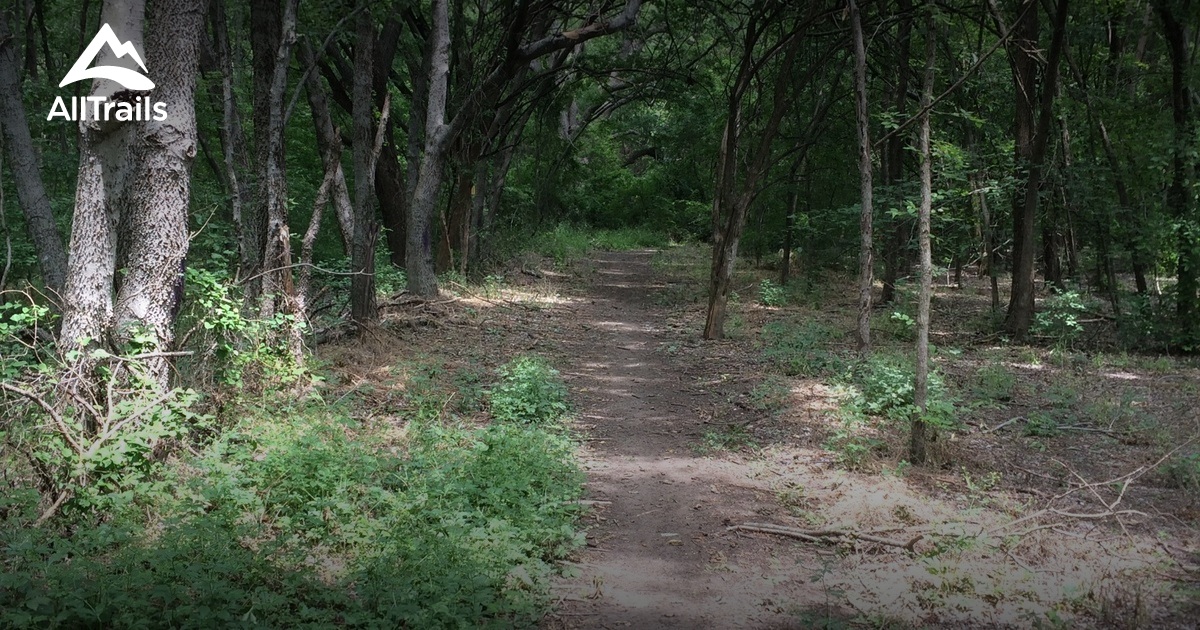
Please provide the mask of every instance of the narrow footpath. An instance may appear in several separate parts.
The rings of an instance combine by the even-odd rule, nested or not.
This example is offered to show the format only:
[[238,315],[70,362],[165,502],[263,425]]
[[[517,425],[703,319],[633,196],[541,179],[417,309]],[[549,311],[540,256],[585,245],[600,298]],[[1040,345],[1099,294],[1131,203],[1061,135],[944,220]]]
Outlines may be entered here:
[[728,525],[761,519],[779,508],[760,467],[736,457],[704,456],[696,451],[707,433],[754,420],[752,411],[714,413],[729,394],[704,382],[712,368],[676,360],[671,349],[697,342],[696,331],[672,323],[666,310],[654,304],[666,281],[651,269],[652,252],[617,252],[598,255],[588,288],[566,307],[559,346],[566,356],[564,374],[577,402],[580,434],[586,438],[583,462],[588,474],[587,499],[593,507],[584,520],[589,540],[578,564],[577,575],[554,585],[558,606],[543,624],[548,628],[802,628],[803,611],[819,606],[826,599],[811,579],[821,571],[821,561],[787,540],[727,531]]

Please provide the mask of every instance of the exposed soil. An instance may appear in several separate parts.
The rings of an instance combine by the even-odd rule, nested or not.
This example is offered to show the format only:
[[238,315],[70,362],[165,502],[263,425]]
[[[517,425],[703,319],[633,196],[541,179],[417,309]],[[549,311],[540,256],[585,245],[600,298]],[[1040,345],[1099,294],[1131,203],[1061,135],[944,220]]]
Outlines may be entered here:
[[768,482],[750,461],[700,455],[705,436],[740,435],[758,419],[756,412],[728,402],[738,384],[723,373],[719,354],[740,352],[734,343],[713,344],[704,357],[683,357],[678,348],[698,345],[694,332],[652,301],[665,290],[667,281],[650,268],[651,251],[598,254],[585,297],[575,306],[562,348],[572,367],[565,372],[580,407],[580,427],[588,437],[583,459],[589,475],[588,499],[596,502],[578,577],[560,583],[562,606],[552,616],[553,622],[569,628],[797,628],[797,610],[824,603],[824,593],[809,581],[822,568],[819,556],[784,539],[727,532],[729,525],[759,520],[780,510]]
[[[784,308],[765,307],[752,298],[767,271],[745,267],[738,272],[725,342],[700,341],[707,255],[701,247],[603,254],[562,267],[533,256],[518,262],[491,288],[451,287],[454,297],[433,303],[396,301],[373,343],[354,343],[324,357],[352,384],[377,393],[379,413],[386,413],[418,372],[453,388],[490,379],[494,369],[518,354],[546,355],[569,382],[587,478],[586,543],[551,589],[557,605],[542,623],[547,630],[603,628],[722,628],[949,627],[1196,628],[1200,613],[1200,490],[1165,474],[1161,458],[1180,446],[1200,470],[1200,369],[1185,361],[1149,355],[1067,352],[1011,344],[986,333],[989,310],[985,284],[938,285],[934,299],[934,363],[958,402],[958,429],[940,435],[927,466],[906,466],[904,425],[880,420],[850,426],[840,414],[845,401],[834,372],[815,378],[792,374],[768,355],[771,326],[797,331],[811,324],[824,331],[817,350],[841,357],[852,355],[855,305],[846,277],[801,278]],[[906,303],[879,308],[873,318],[877,352],[908,356],[911,346],[890,315]],[[804,541],[768,533],[729,529],[748,522],[865,535]],[[470,402],[468,387],[453,404]],[[398,384],[370,390],[378,380]]]
[[[694,302],[674,307],[661,296],[676,294],[683,280],[650,267],[654,252],[599,253],[583,270],[570,298],[553,307],[545,347],[554,351],[575,397],[588,484],[587,546],[573,564],[574,570],[553,587],[559,604],[543,623],[548,628],[772,628],[831,627],[852,619],[874,626],[1023,627],[1075,618],[1071,626],[1196,627],[1188,612],[1198,559],[1194,501],[1164,515],[1158,489],[1129,493],[1121,507],[1135,506],[1146,519],[1035,518],[1014,529],[1006,529],[1066,488],[1068,501],[1082,512],[1097,511],[1063,467],[1099,480],[1126,463],[1119,460],[1092,461],[1078,446],[1063,445],[1064,464],[1051,474],[1036,470],[1056,456],[1040,441],[1041,454],[1022,452],[1029,444],[968,428],[963,439],[939,447],[943,465],[900,476],[846,472],[824,447],[837,399],[826,384],[814,379],[787,379],[783,410],[762,404],[754,393],[764,377],[758,350],[743,337],[732,341],[702,342],[697,338],[699,306]],[[904,541],[916,534],[926,535],[913,554],[888,545],[849,541],[816,543],[728,528],[753,521],[807,529],[832,529]],[[1008,471],[1017,462],[1027,471],[1018,488],[985,475],[988,470]],[[1106,437],[1084,433],[1061,438],[1077,445]],[[1112,501],[1112,489],[1097,486]],[[1142,452],[1129,457],[1146,464]]]

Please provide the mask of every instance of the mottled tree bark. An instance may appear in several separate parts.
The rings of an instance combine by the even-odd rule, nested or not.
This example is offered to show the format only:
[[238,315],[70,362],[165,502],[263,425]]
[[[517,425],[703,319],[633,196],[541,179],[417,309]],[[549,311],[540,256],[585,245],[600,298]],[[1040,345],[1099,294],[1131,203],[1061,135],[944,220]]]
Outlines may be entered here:
[[[196,153],[195,91],[203,20],[203,0],[155,0],[152,6],[150,34],[147,43],[147,58],[153,63],[156,86],[152,95],[166,104],[169,115],[164,121],[149,120],[138,125],[132,147],[133,179],[138,185],[127,187],[120,238],[127,261],[115,304],[115,340],[121,345],[137,334],[150,334],[156,350],[168,350],[173,340],[173,324],[182,297],[184,260],[188,247],[188,209],[190,198],[191,165]],[[169,383],[168,358],[157,357],[146,360],[150,377],[164,389]]]
[[770,114],[758,138],[750,159],[739,181],[738,174],[739,148],[743,126],[743,101],[754,78],[756,65],[754,53],[761,31],[752,26],[747,32],[737,80],[729,96],[729,109],[718,157],[718,172],[713,211],[714,235],[708,306],[703,337],[710,340],[723,338],[727,304],[741,237],[750,205],[759,192],[758,187],[771,163],[771,147],[790,102],[793,87],[791,73],[802,37],[795,31],[785,36],[782,59],[773,82]]
[[432,246],[432,221],[442,181],[449,129],[445,122],[448,87],[450,54],[448,0],[433,0],[433,22],[430,37],[429,73],[425,128],[425,143],[417,173],[407,225],[406,261],[407,287],[410,292],[421,297],[435,297],[438,293]]
[[[134,124],[104,124],[92,119],[80,120],[80,161],[68,261],[59,349],[65,354],[84,345],[107,345],[113,321],[113,296],[117,249],[117,228],[126,179],[130,173],[130,146],[133,136]],[[121,41],[130,42],[141,49],[145,4],[143,0],[104,4],[100,18],[110,26]],[[137,63],[129,56],[119,58],[107,47],[101,47],[96,64],[135,68]],[[91,95],[109,97],[125,88],[104,78],[92,82]]]
[[433,25],[430,35],[430,64],[424,146],[413,187],[407,224],[406,245],[406,269],[408,273],[408,290],[417,296],[430,297],[437,295],[432,232],[433,222],[450,143],[465,129],[471,128],[480,112],[495,103],[507,81],[513,77],[521,66],[548,54],[576,47],[591,39],[622,31],[635,23],[643,0],[627,0],[623,10],[611,19],[595,19],[578,28],[545,36],[522,46],[519,41],[524,33],[519,29],[510,31],[504,57],[472,91],[461,99],[462,105],[451,120],[446,120],[450,50],[448,6],[446,0],[434,0],[433,5]]
[[1016,112],[1015,150],[1018,168],[1025,170],[1021,189],[1013,196],[1013,255],[1012,288],[1006,319],[1006,327],[1016,340],[1024,340],[1033,322],[1035,306],[1035,236],[1043,165],[1050,133],[1059,62],[1062,52],[1066,26],[1067,0],[1059,0],[1054,18],[1052,39],[1039,97],[1037,81],[1038,69],[1038,12],[1035,0],[1023,0],[1019,6],[1020,16],[1015,24],[1008,46],[1014,81]]
[[[297,0],[289,0],[282,5],[265,0],[258,0],[252,4],[252,21],[254,30],[274,31],[251,37],[261,42],[254,51],[256,164],[258,187],[253,222],[262,229],[261,268],[247,283],[247,294],[250,300],[262,296],[258,314],[264,319],[269,319],[277,313],[296,314],[289,229],[287,218],[287,190],[285,169],[284,101],[286,94],[288,66],[295,37]],[[299,359],[300,341],[297,335],[290,335],[289,344],[292,354]]]
[[[221,73],[222,124],[220,128],[225,177],[230,197],[230,209],[234,225],[238,233],[239,263],[243,269],[257,268],[262,249],[255,240],[255,227],[247,225],[245,214],[246,202],[251,196],[248,190],[250,170],[245,137],[238,110],[234,79],[232,51],[227,28],[224,0],[210,0],[210,16],[212,24],[214,50]],[[255,247],[247,249],[252,242]],[[252,233],[248,237],[247,229]]]

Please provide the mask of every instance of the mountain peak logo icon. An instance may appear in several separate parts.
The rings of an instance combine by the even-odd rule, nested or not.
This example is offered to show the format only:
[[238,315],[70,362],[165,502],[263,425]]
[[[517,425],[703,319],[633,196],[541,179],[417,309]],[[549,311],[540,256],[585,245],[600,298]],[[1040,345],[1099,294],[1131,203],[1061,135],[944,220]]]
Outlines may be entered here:
[[69,84],[86,79],[105,79],[113,81],[130,90],[151,90],[156,85],[144,75],[132,69],[118,66],[103,66],[88,67],[94,62],[102,47],[107,45],[118,58],[122,58],[129,54],[143,72],[147,71],[145,64],[134,46],[131,42],[121,42],[109,24],[105,23],[58,86],[63,87]]

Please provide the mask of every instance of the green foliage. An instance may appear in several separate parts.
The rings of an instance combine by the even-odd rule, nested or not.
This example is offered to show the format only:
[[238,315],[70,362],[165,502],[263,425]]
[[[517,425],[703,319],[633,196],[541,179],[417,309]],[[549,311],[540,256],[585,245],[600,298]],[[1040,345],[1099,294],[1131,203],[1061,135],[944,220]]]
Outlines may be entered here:
[[1042,411],[1033,411],[1027,416],[1024,428],[1024,435],[1031,437],[1055,437],[1061,433],[1059,422],[1052,414]]
[[980,369],[976,374],[973,390],[976,396],[990,401],[1007,402],[1013,399],[1017,383],[1015,375],[1002,364],[990,364]]
[[1161,465],[1160,472],[1167,481],[1169,487],[1177,488],[1200,493],[1200,453],[1195,453],[1174,458]]
[[222,385],[237,390],[295,381],[305,373],[305,366],[296,363],[287,346],[287,337],[296,329],[305,330],[306,323],[289,314],[277,314],[266,320],[253,319],[244,314],[243,300],[239,290],[223,274],[193,267],[187,270],[187,301],[191,306],[183,319],[203,333],[193,338],[194,343],[211,351],[202,357],[212,363],[195,367],[211,371],[215,380]]
[[31,300],[26,300],[0,303],[0,380],[12,380],[29,371],[35,371],[43,369],[46,363],[46,357],[53,353],[53,345],[40,341],[39,336],[52,330],[58,317],[48,308]]
[[833,432],[824,443],[825,448],[835,453],[839,465],[849,470],[858,470],[864,468],[869,458],[886,450],[886,443],[872,432],[867,418],[851,403],[839,410]]
[[761,335],[764,357],[786,375],[811,377],[826,376],[841,372],[849,364],[844,356],[830,347],[830,342],[837,338],[837,332],[818,321],[810,320],[801,323],[771,322],[763,327]]
[[919,416],[936,428],[951,430],[958,426],[957,410],[939,374],[933,370],[929,373],[926,412],[921,415],[914,402],[915,386],[914,366],[905,358],[887,355],[875,354],[852,371],[852,378],[856,391],[851,398],[852,407],[865,415],[883,417],[896,422],[906,423]]
[[544,425],[556,423],[564,417],[569,410],[566,388],[558,371],[552,368],[541,358],[530,356],[520,356],[497,370],[501,380],[489,390],[488,395],[492,417],[501,422]]
[[[94,389],[106,393],[88,400],[88,388],[78,386],[78,376],[60,374],[59,364],[39,364],[37,371],[25,373],[18,386],[24,393],[18,398],[7,392],[0,393],[0,409],[9,421],[0,434],[0,459],[6,466],[28,461],[32,468],[19,474],[30,487],[36,485],[60,511],[76,515],[114,512],[161,496],[164,490],[161,478],[162,456],[173,444],[210,428],[214,422],[212,416],[201,412],[200,395],[192,389],[179,388],[163,391],[147,379],[143,362],[139,355],[115,356],[101,348],[85,351],[71,351],[66,358],[81,371],[99,380]],[[67,395],[68,386],[78,389]]]
[[750,403],[752,407],[758,410],[774,413],[786,408],[791,398],[791,387],[787,381],[776,376],[767,376],[749,392]]
[[1050,338],[1056,347],[1071,347],[1084,330],[1081,320],[1088,307],[1083,296],[1075,291],[1067,291],[1049,297],[1043,301],[1042,308],[1035,316],[1035,320],[1031,330],[1036,334]]
[[632,228],[594,230],[589,240],[590,246],[596,249],[607,251],[625,251],[629,250],[665,247],[670,243],[663,233],[644,227],[634,227]]
[[899,341],[914,341],[917,335],[916,322],[914,318],[902,311],[893,311],[881,324],[878,328],[882,332]]
[[787,294],[785,288],[768,279],[764,279],[760,282],[759,289],[759,300],[762,305],[770,307],[776,307],[785,306],[787,299]]
[[519,249],[527,249],[543,256],[554,259],[557,265],[566,265],[584,257],[593,250],[618,251],[648,248],[662,248],[669,243],[662,233],[646,228],[595,229],[566,223],[559,223],[552,230],[540,232],[527,240]]
[[1122,303],[1122,310],[1117,319],[1118,341],[1122,347],[1131,351],[1146,352],[1155,351],[1162,352],[1168,350],[1176,339],[1177,323],[1174,300],[1153,299],[1149,296],[1131,295]]
[[50,529],[28,527],[38,511],[31,493],[11,493],[0,500],[0,627],[414,627],[418,628],[534,626],[548,600],[547,580],[554,561],[580,542],[572,527],[583,480],[566,439],[533,428],[510,425],[465,429],[429,425],[411,429],[406,445],[385,442],[385,432],[322,409],[273,409],[261,419],[250,417],[195,455],[184,458],[164,476],[166,497],[146,524],[141,513],[130,511],[96,523],[79,523],[69,537]]

